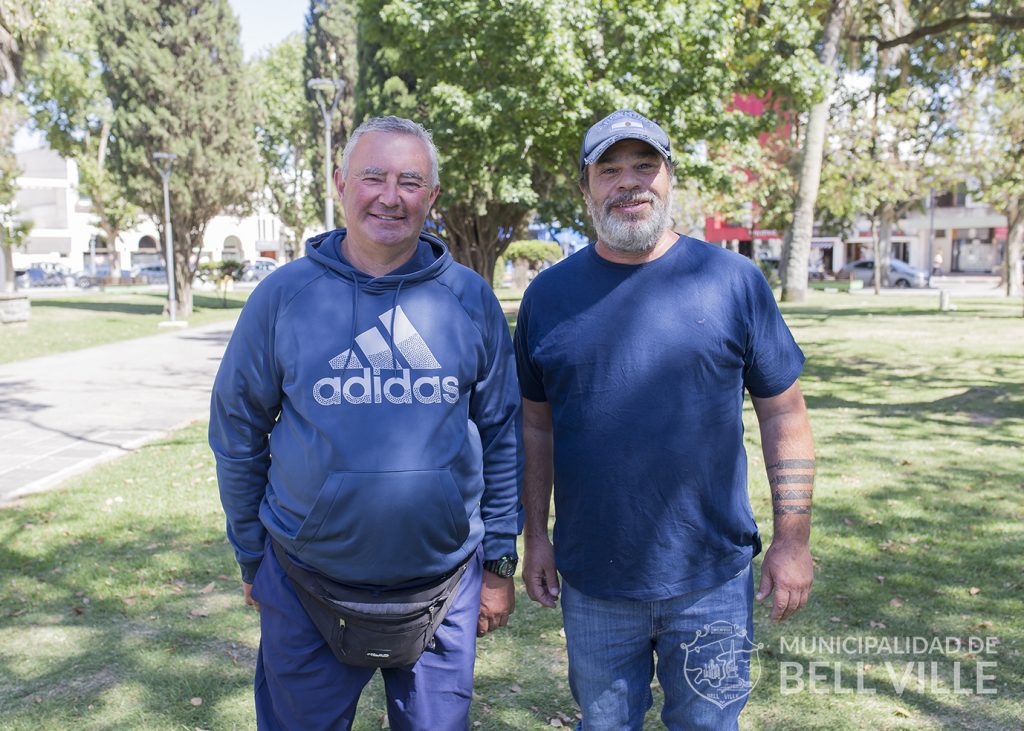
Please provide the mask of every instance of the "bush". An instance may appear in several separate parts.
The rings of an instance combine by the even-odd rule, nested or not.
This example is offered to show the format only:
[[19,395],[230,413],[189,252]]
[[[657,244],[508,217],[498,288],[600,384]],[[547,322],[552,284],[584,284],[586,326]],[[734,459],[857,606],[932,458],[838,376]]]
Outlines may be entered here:
[[239,281],[243,267],[243,263],[235,260],[225,260],[220,262],[203,262],[199,264],[199,272],[207,281],[218,282],[222,280],[225,276],[229,277],[234,281]]
[[517,279],[516,286],[521,288],[525,286],[523,279],[523,272],[533,272],[534,274],[542,268],[543,264],[556,262],[563,257],[560,245],[556,242],[536,240],[522,240],[511,242],[496,262],[493,281],[493,286],[497,288],[501,285],[504,279],[507,261],[513,261],[520,275]]
[[531,263],[531,268],[535,268],[543,262],[556,262],[562,258],[562,249],[558,243],[549,241],[531,240],[521,240],[510,243],[503,254],[503,258],[514,261],[518,259],[524,259]]

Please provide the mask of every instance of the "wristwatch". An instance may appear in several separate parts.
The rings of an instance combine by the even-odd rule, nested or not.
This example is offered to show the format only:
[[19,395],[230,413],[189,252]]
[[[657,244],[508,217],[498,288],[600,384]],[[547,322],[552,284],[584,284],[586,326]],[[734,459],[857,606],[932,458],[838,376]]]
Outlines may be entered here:
[[519,559],[514,555],[510,555],[506,554],[495,560],[486,560],[482,563],[484,569],[502,578],[511,578],[515,573]]

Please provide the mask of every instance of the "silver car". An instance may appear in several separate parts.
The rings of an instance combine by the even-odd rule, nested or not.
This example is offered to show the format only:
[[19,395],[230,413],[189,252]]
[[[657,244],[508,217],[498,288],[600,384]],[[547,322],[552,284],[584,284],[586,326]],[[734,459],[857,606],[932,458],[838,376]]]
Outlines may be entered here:
[[[890,259],[888,280],[883,279],[882,285],[900,288],[923,288],[928,286],[928,274],[899,260]],[[841,271],[863,282],[867,285],[872,285],[874,280],[874,261],[869,259],[863,259],[847,263]]]

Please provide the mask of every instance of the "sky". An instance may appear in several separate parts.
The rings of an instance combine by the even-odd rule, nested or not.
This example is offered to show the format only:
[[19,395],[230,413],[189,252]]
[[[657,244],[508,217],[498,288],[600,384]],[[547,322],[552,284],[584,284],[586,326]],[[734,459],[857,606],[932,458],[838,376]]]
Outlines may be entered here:
[[308,0],[230,0],[231,7],[240,20],[241,28],[241,40],[245,59],[249,60],[257,53],[275,44],[293,32],[300,31],[304,28],[305,17],[309,4]]

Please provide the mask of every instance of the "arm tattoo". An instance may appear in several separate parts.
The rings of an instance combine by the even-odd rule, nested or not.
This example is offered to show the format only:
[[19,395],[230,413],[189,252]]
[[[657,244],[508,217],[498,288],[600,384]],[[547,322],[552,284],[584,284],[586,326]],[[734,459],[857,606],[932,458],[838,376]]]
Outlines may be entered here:
[[774,509],[774,515],[785,515],[789,514],[800,515],[809,515],[811,512],[811,505],[777,505]]
[[815,466],[815,459],[784,459],[772,464],[767,465],[766,469],[770,470],[775,469],[813,469]]
[[788,500],[809,500],[812,496],[812,491],[806,490],[780,490],[780,491],[773,493],[773,501],[778,502]]
[[814,481],[814,474],[780,475],[769,477],[769,483],[772,487],[783,484],[808,484],[813,485]]

